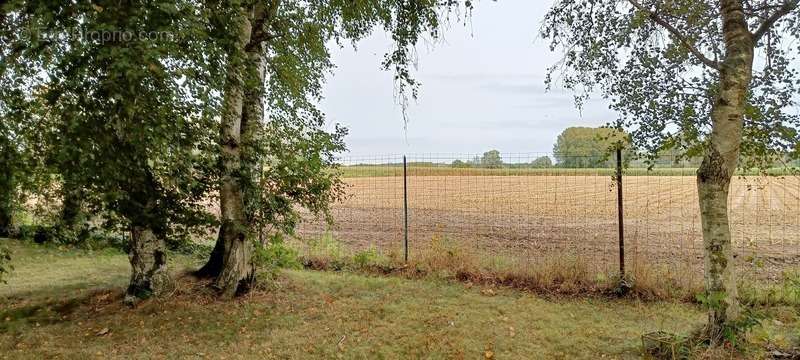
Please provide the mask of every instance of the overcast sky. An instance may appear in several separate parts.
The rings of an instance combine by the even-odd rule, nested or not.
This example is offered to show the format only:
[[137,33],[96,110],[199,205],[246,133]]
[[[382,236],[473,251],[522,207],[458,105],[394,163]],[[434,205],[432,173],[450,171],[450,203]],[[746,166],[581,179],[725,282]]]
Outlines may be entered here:
[[408,129],[404,132],[401,110],[394,98],[391,72],[381,71],[380,64],[383,54],[391,48],[391,41],[382,31],[359,43],[356,51],[350,46],[336,50],[334,58],[337,68],[328,81],[322,106],[330,122],[337,122],[349,127],[350,133],[346,140],[351,155],[418,153],[480,153],[493,148],[505,153],[550,152],[557,136],[564,128],[577,125],[598,126],[616,118],[602,99],[591,101],[581,112],[575,108],[571,93],[560,89],[545,92],[544,79],[547,68],[558,61],[559,55],[549,51],[546,41],[537,37],[537,32],[550,1],[506,0],[499,3],[484,1],[478,3],[472,17],[471,25],[452,24],[439,44],[419,46],[419,67],[415,77],[422,82],[419,99],[410,105]]

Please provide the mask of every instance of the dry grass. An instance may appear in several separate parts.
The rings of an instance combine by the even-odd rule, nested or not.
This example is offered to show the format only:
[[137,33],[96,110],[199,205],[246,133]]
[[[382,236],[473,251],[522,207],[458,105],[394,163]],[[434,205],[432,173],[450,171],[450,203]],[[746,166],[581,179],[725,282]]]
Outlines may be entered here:
[[[417,260],[411,261],[411,266],[442,277],[471,282],[496,284],[548,295],[585,296],[589,295],[616,296],[619,291],[620,282],[616,272],[593,266],[591,261],[580,256],[555,256],[534,261],[511,261],[500,257],[488,255],[441,239],[432,241],[433,245]],[[673,271],[670,267],[658,268],[643,266],[633,266],[634,271],[627,274],[627,281],[631,286],[626,295],[643,300],[667,300],[694,301],[696,294],[702,291],[702,285],[683,273]]]
[[[522,260],[486,253],[443,236],[434,236],[426,248],[418,249],[414,257],[405,262],[401,253],[395,252],[384,254],[372,249],[351,253],[332,234],[328,233],[321,237],[301,242],[296,241],[291,245],[298,248],[305,267],[317,270],[354,270],[358,272],[386,275],[396,275],[407,278],[427,278],[452,280],[470,284],[500,286],[529,291],[549,297],[619,297],[621,291],[618,270],[597,266],[589,259],[571,255],[557,256],[535,260]],[[686,266],[655,266],[648,264],[642,258],[634,257],[627,267],[625,284],[631,286],[623,291],[626,297],[647,301],[677,301],[691,303],[697,302],[697,295],[704,291],[702,278],[697,276],[693,268]],[[762,307],[787,306],[800,308],[800,270],[786,270],[776,282],[763,282],[747,272],[738,272],[740,300],[748,305]]]
[[[318,270],[335,270],[350,269],[372,273],[399,275],[408,278],[430,278],[454,280],[474,284],[508,287],[528,291],[547,296],[614,296],[618,296],[620,282],[615,272],[593,266],[592,262],[579,256],[557,256],[535,261],[521,261],[506,257],[488,254],[441,236],[434,236],[429,247],[420,250],[406,263],[398,252],[383,255],[373,249],[357,252],[352,255],[330,233],[309,241],[310,245],[301,250],[302,261],[307,267]],[[687,271],[668,267],[633,266],[626,280],[632,286],[626,295],[641,300],[673,300],[693,302],[696,295],[702,291],[702,285],[694,277],[686,276]]]

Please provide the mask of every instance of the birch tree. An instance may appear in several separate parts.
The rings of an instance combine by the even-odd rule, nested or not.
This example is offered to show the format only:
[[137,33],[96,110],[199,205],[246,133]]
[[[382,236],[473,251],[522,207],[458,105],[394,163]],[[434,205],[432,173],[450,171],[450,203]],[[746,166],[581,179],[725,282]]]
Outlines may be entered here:
[[559,0],[552,6],[543,23],[540,34],[551,41],[551,49],[564,52],[564,60],[550,69],[549,85],[558,79],[564,87],[575,90],[578,105],[596,90],[611,101],[611,107],[621,115],[614,125],[626,127],[637,145],[653,154],[668,148],[686,156],[702,156],[703,160],[696,174],[704,247],[706,301],[709,306],[707,333],[713,344],[736,330],[741,317],[728,213],[728,198],[731,179],[738,167],[767,166],[778,157],[798,155],[798,115],[790,110],[796,103],[800,81],[798,74],[797,41],[800,36],[800,13],[797,0]]
[[130,235],[129,256],[132,270],[124,301],[132,304],[143,298],[168,293],[172,283],[168,269],[166,244],[180,223],[190,226],[203,217],[204,209],[201,202],[207,195],[213,174],[208,163],[216,129],[214,117],[218,102],[213,91],[219,88],[215,71],[221,58],[217,45],[208,31],[207,13],[193,1],[180,1],[156,3],[132,1],[15,1],[3,4],[0,31],[2,38],[0,73],[5,95],[18,94],[12,107],[9,96],[2,96],[0,105],[11,110],[16,124],[28,124],[29,134],[42,133],[41,142],[32,144],[51,165],[46,171],[54,170],[73,187],[90,191],[93,211],[120,218]]
[[334,165],[332,155],[344,148],[341,128],[330,134],[320,130],[325,120],[317,107],[325,77],[331,70],[329,42],[356,41],[380,27],[392,34],[397,47],[386,56],[383,66],[394,71],[402,97],[408,90],[413,97],[416,84],[411,76],[413,46],[423,34],[438,35],[440,12],[460,5],[455,1],[378,1],[372,2],[332,1],[261,0],[250,2],[232,2],[226,5],[234,9],[232,44],[228,50],[227,76],[222,114],[220,142],[220,195],[221,225],[218,239],[207,263],[197,273],[202,276],[214,278],[214,285],[225,298],[248,291],[255,281],[255,267],[252,261],[257,229],[266,226],[277,226],[281,231],[290,233],[298,218],[292,206],[298,204],[317,213],[323,212],[340,193],[340,182],[325,168]]

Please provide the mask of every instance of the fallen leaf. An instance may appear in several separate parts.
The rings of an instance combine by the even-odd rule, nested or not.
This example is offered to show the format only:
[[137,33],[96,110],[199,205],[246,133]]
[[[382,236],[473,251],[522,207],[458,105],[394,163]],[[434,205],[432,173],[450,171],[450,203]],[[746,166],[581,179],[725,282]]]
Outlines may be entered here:
[[110,329],[106,327],[102,329],[95,334],[97,336],[102,336],[106,335],[110,333]]

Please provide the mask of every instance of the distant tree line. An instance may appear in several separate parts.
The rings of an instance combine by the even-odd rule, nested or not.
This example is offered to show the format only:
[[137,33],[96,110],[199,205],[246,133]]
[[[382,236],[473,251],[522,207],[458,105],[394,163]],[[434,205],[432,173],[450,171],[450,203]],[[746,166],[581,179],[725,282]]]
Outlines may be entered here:
[[465,161],[459,160],[454,160],[451,164],[452,167],[459,168],[486,168],[490,169],[505,168],[546,168],[554,166],[550,156],[541,156],[536,158],[530,162],[520,162],[508,163],[504,162],[498,150],[491,150],[484,153],[481,157],[475,156],[473,159]]
[[[630,144],[628,134],[617,129],[605,127],[569,127],[560,133],[553,147],[553,156],[541,155],[528,162],[506,162],[499,151],[495,149],[484,152],[481,157],[477,155],[467,160],[456,159],[448,165],[454,168],[514,169],[527,168],[612,168],[616,166],[615,153],[616,146],[622,146],[624,166],[631,168],[698,168],[702,160],[701,157],[669,150],[664,150],[654,153],[635,148]],[[762,168],[777,167],[800,167],[800,160],[794,160],[785,155],[763,160],[769,163],[761,164]],[[414,161],[406,164],[415,167],[436,167],[447,166],[447,164],[430,161]],[[402,163],[386,163],[384,164],[358,164],[355,166],[402,166]],[[756,161],[743,155],[740,161],[743,167],[752,168],[747,165]]]

